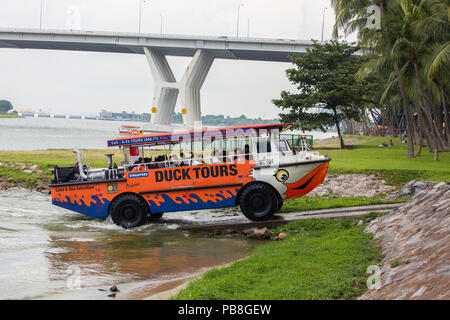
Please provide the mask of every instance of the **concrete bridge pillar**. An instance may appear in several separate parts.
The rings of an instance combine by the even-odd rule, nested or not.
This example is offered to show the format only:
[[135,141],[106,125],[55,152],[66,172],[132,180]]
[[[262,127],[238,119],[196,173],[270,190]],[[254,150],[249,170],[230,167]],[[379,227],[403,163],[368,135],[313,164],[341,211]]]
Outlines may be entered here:
[[201,49],[197,50],[193,58],[182,77],[178,82],[176,80],[165,56],[156,49],[152,48],[144,47],[145,54],[147,58],[155,83],[155,89],[152,107],[157,107],[156,113],[152,113],[151,123],[157,125],[170,125],[179,94],[180,98],[181,107],[186,110],[186,115],[183,117],[185,126],[194,126],[194,123],[201,121],[200,90],[215,58],[209,53]]

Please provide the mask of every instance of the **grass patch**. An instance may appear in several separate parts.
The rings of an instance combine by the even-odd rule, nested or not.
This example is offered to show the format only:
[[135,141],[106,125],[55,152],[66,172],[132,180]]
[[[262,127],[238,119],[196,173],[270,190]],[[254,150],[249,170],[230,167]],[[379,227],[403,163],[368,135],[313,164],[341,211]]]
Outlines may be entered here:
[[[62,166],[71,166],[76,164],[76,155],[70,149],[50,149],[48,150],[18,151],[0,151],[0,162],[14,163],[37,164],[43,172],[40,176],[34,173],[30,174],[25,173],[21,170],[9,167],[0,167],[0,176],[4,178],[12,177],[14,183],[25,183],[28,188],[36,185],[40,179],[47,179],[52,178],[51,172],[55,165]],[[106,153],[114,153],[113,161],[119,165],[121,160],[123,160],[123,156],[120,150],[114,149],[87,149],[81,150],[83,157],[83,163],[94,168],[107,167],[107,159],[105,156]],[[151,156],[162,153],[158,151],[147,152],[145,156]]]
[[0,119],[3,118],[21,118],[23,117],[17,114],[11,113],[12,114],[8,113],[9,114],[4,113],[0,113]]
[[414,179],[422,179],[439,182],[442,181],[450,181],[450,152],[440,153],[438,162],[433,160],[433,154],[429,152],[427,148],[423,149],[421,157],[412,158],[412,159],[407,158],[407,144],[402,144],[399,138],[393,138],[394,147],[378,147],[383,142],[389,142],[390,137],[367,136],[351,135],[345,135],[344,140],[348,145],[346,149],[342,150],[338,149],[337,138],[326,139],[315,143],[317,150],[322,154],[327,154],[332,158],[329,169],[330,174],[359,173],[374,174],[378,177],[383,179],[388,183],[395,186],[402,185]]
[[[71,150],[65,149],[51,149],[47,150],[19,151],[0,151],[0,162],[17,162],[38,164],[43,169],[52,169],[55,165],[62,166],[70,166],[76,164],[76,155]],[[82,151],[83,159],[85,163],[94,167],[103,167],[107,166],[107,159],[105,156],[106,153],[115,153],[113,160],[119,164],[122,157],[119,150],[114,149],[110,150],[100,149],[87,149]]]
[[0,167],[0,176],[3,177],[8,178],[12,178],[12,182],[19,185],[23,185],[25,187],[29,188],[33,187],[37,185],[41,179],[44,179],[48,176],[44,174],[40,175],[34,174],[30,174],[23,172],[23,170],[15,168],[7,167]]
[[[14,183],[19,184],[24,184],[25,187],[31,187],[35,186],[43,179],[52,179],[51,172],[55,165],[62,166],[70,166],[76,164],[76,155],[70,150],[55,150],[15,151],[0,151],[0,162],[34,164],[38,164],[43,173],[39,175],[35,173],[28,174],[17,168],[7,167],[6,166],[0,167],[0,176],[4,178],[12,178]],[[99,150],[90,149],[82,151],[84,163],[94,167],[107,167],[107,160],[104,154],[107,153],[115,153],[114,161],[120,162],[122,156],[119,150]]]
[[281,213],[285,213],[301,211],[306,211],[323,209],[336,208],[358,206],[381,204],[398,203],[405,202],[405,200],[383,200],[379,198],[374,198],[358,196],[356,197],[303,197],[284,201],[283,207],[280,211]]
[[379,215],[373,214],[366,216],[339,220],[323,219],[314,219],[295,222],[277,228],[275,232],[286,232],[289,236],[281,241],[269,242],[258,247],[249,258],[237,262],[228,267],[210,270],[201,277],[189,283],[186,289],[182,290],[174,299],[204,299],[208,300],[223,299],[256,299],[281,299],[285,300],[310,299],[351,299],[360,295],[366,290],[367,266],[379,263],[383,257],[377,249],[371,235],[363,232],[365,225],[357,226],[357,221],[362,220],[367,221]]

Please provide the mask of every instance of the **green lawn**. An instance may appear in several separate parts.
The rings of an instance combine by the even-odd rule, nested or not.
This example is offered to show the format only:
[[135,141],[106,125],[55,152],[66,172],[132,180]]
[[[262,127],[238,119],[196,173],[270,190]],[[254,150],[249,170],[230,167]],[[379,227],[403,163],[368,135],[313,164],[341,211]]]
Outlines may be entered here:
[[450,152],[440,153],[439,161],[433,161],[433,154],[429,152],[427,148],[423,148],[421,157],[410,159],[406,157],[407,153],[407,144],[401,144],[399,138],[393,139],[394,147],[378,147],[384,141],[389,142],[390,137],[374,137],[350,135],[346,135],[344,141],[350,146],[343,150],[337,149],[337,138],[329,139],[315,143],[315,146],[321,154],[327,154],[332,158],[329,169],[329,173],[333,174],[350,173],[373,173],[382,178],[392,185],[401,185],[413,179],[424,179],[432,181],[450,181]]
[[285,232],[289,235],[284,240],[268,242],[256,248],[251,256],[235,263],[228,267],[212,269],[197,279],[188,284],[187,288],[181,291],[174,299],[200,299],[204,300],[227,299],[248,299],[252,300],[267,299],[295,300],[300,299],[352,299],[362,294],[366,290],[367,266],[381,262],[382,257],[376,247],[371,235],[364,232],[365,224],[357,227],[357,222],[361,219],[367,222],[380,214],[372,213],[366,216],[352,219],[348,218],[340,220],[318,219],[299,221],[277,228],[274,232]]

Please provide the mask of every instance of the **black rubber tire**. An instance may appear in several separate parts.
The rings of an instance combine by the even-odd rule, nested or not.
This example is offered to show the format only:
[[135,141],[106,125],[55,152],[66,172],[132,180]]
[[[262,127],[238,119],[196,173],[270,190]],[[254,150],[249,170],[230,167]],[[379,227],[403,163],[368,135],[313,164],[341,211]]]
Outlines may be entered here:
[[145,223],[147,215],[147,208],[148,206],[143,199],[138,196],[134,194],[124,194],[114,199],[110,206],[110,214],[113,222],[117,225],[127,229],[137,227]]
[[245,216],[249,219],[253,221],[261,221],[266,220],[272,217],[278,207],[278,198],[275,192],[272,188],[265,184],[261,183],[254,183],[246,187],[242,191],[239,198],[239,205],[241,210]]
[[160,219],[162,217],[164,213],[150,213],[149,218],[151,219],[149,220]]
[[283,205],[284,201],[282,200],[278,200],[278,204],[277,208],[275,212],[279,212],[281,209]]

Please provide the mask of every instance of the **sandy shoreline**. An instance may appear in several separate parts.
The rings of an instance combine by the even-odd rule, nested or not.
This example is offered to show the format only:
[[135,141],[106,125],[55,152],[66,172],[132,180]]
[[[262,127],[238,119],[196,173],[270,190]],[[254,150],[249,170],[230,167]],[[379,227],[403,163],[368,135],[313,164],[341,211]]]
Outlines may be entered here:
[[177,295],[180,291],[186,288],[191,281],[200,278],[204,274],[209,271],[216,268],[221,268],[228,267],[237,262],[248,258],[249,256],[230,262],[223,264],[211,267],[205,268],[201,271],[193,274],[185,278],[172,281],[166,283],[146,292],[148,295],[139,297],[136,299],[143,300],[168,300],[173,297]]

